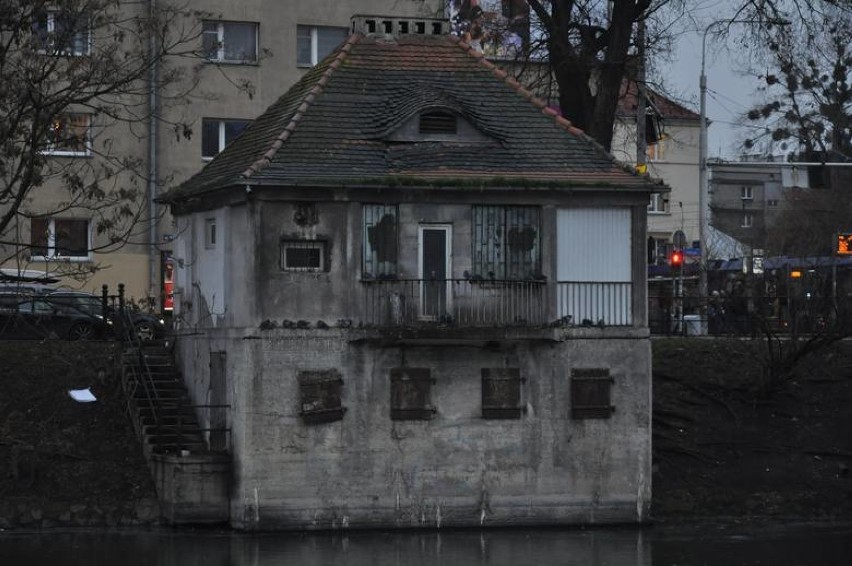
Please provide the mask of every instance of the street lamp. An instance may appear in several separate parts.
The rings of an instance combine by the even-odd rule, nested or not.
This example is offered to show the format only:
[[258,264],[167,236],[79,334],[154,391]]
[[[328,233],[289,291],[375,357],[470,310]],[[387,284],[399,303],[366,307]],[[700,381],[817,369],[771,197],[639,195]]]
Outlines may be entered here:
[[[699,238],[700,246],[699,297],[707,297],[707,216],[706,209],[708,189],[707,150],[706,98],[707,82],[705,71],[706,49],[706,39],[709,32],[715,26],[725,24],[729,25],[738,24],[761,23],[761,20],[747,19],[749,20],[721,19],[712,22],[705,27],[702,38],[702,48],[701,69],[699,81],[700,93],[700,126],[699,149]],[[789,25],[791,21],[780,19],[773,19],[763,22],[769,24],[783,26]]]

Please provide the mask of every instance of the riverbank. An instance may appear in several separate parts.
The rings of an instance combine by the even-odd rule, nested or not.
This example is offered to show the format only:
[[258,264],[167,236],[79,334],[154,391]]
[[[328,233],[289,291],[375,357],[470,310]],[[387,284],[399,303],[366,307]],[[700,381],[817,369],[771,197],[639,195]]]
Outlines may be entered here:
[[[750,340],[692,339],[654,339],[654,484],[653,521],[665,524],[724,520],[852,520],[852,362],[852,344],[842,343],[803,362],[796,376],[779,391],[765,398],[757,390],[761,371]],[[33,342],[0,342],[0,514],[0,528],[29,527],[152,525],[159,521],[155,490],[126,411],[115,367],[119,344],[55,341],[41,344]],[[67,390],[90,388],[98,400],[93,403],[76,403]]]

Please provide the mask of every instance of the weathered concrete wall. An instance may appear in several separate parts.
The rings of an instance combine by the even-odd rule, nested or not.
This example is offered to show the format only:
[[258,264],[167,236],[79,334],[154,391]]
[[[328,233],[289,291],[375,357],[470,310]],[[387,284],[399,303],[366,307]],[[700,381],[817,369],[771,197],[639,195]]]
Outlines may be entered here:
[[[650,498],[650,343],[640,332],[623,330],[620,339],[569,339],[561,342],[505,341],[497,345],[412,345],[388,347],[355,340],[366,336],[358,330],[275,330],[263,331],[252,339],[234,332],[227,340],[229,379],[234,385],[232,401],[234,468],[231,508],[232,525],[241,529],[383,527],[631,522],[646,519]],[[300,416],[299,372],[334,368],[342,374],[342,403],[348,410],[340,421],[314,425],[305,424]],[[431,368],[431,401],[437,412],[429,421],[393,421],[390,417],[390,369],[402,366]],[[481,368],[517,367],[526,381],[521,388],[525,414],[520,419],[492,420],[481,417]],[[607,419],[571,420],[571,368],[608,367],[614,380],[610,396],[615,412]],[[603,330],[583,329],[589,337]]]

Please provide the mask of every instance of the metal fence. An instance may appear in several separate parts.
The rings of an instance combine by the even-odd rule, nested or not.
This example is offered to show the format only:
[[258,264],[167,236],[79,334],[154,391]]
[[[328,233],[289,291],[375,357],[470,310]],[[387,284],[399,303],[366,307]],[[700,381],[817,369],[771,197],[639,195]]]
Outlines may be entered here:
[[717,294],[706,297],[693,296],[675,297],[663,292],[663,294],[649,294],[648,315],[651,334],[690,336],[746,336],[767,332],[778,334],[810,334],[823,331],[830,326],[834,326],[840,318],[848,316],[850,304],[846,298],[833,299],[829,297],[807,297],[779,295],[772,297],[746,296],[734,297]]
[[627,326],[632,325],[632,300],[633,286],[631,282],[568,282],[557,282],[557,300],[559,317],[569,319],[571,324],[583,326]]
[[542,281],[514,280],[426,279],[406,279],[402,280],[372,280],[363,282],[365,319],[368,324],[380,326],[405,326],[434,323],[471,327],[498,326],[541,326],[554,323],[564,326],[632,326],[632,282],[567,282],[549,283]]
[[363,283],[365,307],[365,321],[371,325],[386,326],[406,326],[424,323],[439,323],[463,326],[531,326],[547,324],[547,283],[533,281],[444,279],[367,280]]

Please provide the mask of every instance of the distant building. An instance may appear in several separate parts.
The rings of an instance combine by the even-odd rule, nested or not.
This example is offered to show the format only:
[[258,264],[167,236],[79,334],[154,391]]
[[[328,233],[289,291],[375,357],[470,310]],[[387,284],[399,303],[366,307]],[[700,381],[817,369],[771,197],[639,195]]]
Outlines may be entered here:
[[[649,142],[647,152],[648,175],[663,180],[672,192],[653,192],[648,207],[648,260],[650,264],[664,265],[673,244],[672,238],[675,231],[683,231],[688,248],[699,240],[699,168],[699,147],[700,118],[697,113],[649,88],[648,95],[646,136]],[[619,104],[612,149],[613,154],[620,160],[627,163],[636,163],[636,121],[637,95],[635,83],[625,82]]]

